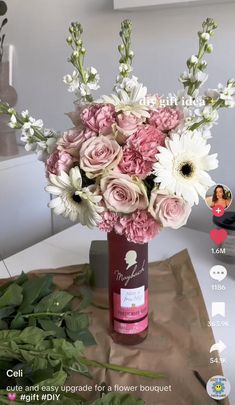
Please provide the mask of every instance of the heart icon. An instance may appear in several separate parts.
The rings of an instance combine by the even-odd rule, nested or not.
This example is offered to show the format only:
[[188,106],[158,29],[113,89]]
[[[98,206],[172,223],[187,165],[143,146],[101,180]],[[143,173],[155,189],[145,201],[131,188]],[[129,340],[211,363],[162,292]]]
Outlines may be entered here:
[[16,393],[8,393],[8,399],[11,401],[15,401],[16,399]]
[[210,231],[210,236],[213,241],[217,244],[219,245],[223,243],[226,239],[227,237],[227,233],[225,229],[214,229]]

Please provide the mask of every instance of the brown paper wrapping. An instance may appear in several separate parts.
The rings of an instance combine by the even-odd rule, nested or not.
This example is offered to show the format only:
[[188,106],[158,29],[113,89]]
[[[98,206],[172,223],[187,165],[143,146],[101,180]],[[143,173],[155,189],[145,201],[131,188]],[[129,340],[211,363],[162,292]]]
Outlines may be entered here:
[[[92,368],[93,380],[76,374],[72,375],[69,380],[69,385],[80,386],[100,384],[104,382],[114,390],[116,383],[120,387],[138,387],[129,392],[145,401],[147,405],[212,405],[218,402],[222,405],[229,405],[229,400],[216,401],[209,397],[203,384],[213,375],[222,375],[221,365],[215,364],[210,364],[210,347],[215,343],[212,331],[208,324],[208,316],[201,291],[188,252],[185,250],[166,260],[149,264],[149,290],[150,294],[149,311],[149,334],[146,340],[137,346],[122,346],[114,343],[108,333],[109,321],[108,309],[102,309],[92,305],[85,310],[91,314],[91,324],[90,329],[98,344],[86,349],[86,357],[98,361],[106,362],[163,373],[166,377],[160,380],[153,380],[143,377],[135,376],[103,369]],[[36,271],[31,274],[41,275],[49,272],[54,275],[54,280],[59,287],[65,289],[70,289],[76,276],[84,265],[79,265],[59,269]],[[94,303],[100,306],[107,307],[107,291],[96,291],[94,293]],[[79,393],[91,400],[98,398],[98,393],[94,390],[89,393]],[[159,385],[163,391],[157,392],[146,391],[154,388]],[[196,371],[199,377],[194,376]],[[214,352],[213,357],[219,353]]]

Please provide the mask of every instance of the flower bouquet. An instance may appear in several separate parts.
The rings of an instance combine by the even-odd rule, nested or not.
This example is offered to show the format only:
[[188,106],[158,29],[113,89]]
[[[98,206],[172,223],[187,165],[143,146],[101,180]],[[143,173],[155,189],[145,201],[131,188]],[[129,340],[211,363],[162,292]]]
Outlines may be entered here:
[[[199,51],[187,60],[187,70],[179,78],[183,88],[179,93],[166,96],[158,94],[149,94],[146,87],[132,73],[132,63],[134,54],[131,48],[131,22],[127,20],[122,22],[120,31],[121,43],[118,48],[120,55],[119,73],[112,94],[103,96],[98,100],[93,100],[92,91],[99,89],[99,75],[94,67],[85,68],[84,59],[86,52],[82,38],[82,26],[78,23],[71,24],[67,41],[72,50],[69,60],[74,67],[73,74],[63,77],[69,91],[75,93],[75,111],[68,114],[73,123],[73,128],[61,133],[43,128],[43,121],[32,118],[27,110],[19,114],[6,103],[0,102],[0,112],[10,115],[10,127],[22,129],[22,137],[26,150],[36,152],[39,158],[44,161],[48,180],[46,191],[55,196],[48,205],[55,212],[91,228],[96,226],[114,236],[117,251],[118,238],[124,238],[129,245],[126,250],[135,252],[135,245],[144,245],[158,234],[165,226],[177,229],[186,224],[193,205],[199,203],[199,196],[204,198],[207,190],[214,184],[208,172],[218,167],[217,154],[209,154],[211,148],[208,140],[211,136],[211,129],[218,119],[218,110],[224,107],[230,108],[235,106],[235,80],[229,80],[225,86],[219,84],[216,89],[209,89],[202,95],[198,92],[207,79],[205,55],[211,53],[213,49],[210,40],[217,26],[213,20],[208,18],[203,23],[199,34]],[[128,285],[129,290],[145,287],[142,296],[133,305],[138,308],[146,304],[146,280],[137,285],[135,276]],[[121,328],[122,333],[135,335],[148,327],[145,321],[141,328]],[[138,318],[136,314],[129,315],[128,320],[133,323]],[[119,296],[118,306],[123,301]]]

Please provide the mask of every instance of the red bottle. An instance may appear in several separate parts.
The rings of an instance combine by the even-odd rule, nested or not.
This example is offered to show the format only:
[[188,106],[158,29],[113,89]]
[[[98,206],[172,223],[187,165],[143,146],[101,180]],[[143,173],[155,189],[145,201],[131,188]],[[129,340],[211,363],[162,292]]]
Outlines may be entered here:
[[110,320],[111,336],[116,343],[128,345],[137,344],[141,342],[146,338],[148,331],[148,244],[138,244],[130,242],[123,235],[119,235],[114,232],[109,232],[108,237],[109,265],[109,290],[110,312]]

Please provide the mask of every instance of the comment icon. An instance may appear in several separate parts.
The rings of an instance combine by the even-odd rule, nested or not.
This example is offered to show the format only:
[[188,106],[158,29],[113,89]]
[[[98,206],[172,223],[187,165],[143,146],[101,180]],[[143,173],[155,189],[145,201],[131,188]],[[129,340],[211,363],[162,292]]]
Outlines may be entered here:
[[227,275],[227,271],[225,267],[221,265],[214,265],[210,270],[210,276],[215,280],[220,282],[225,279]]

